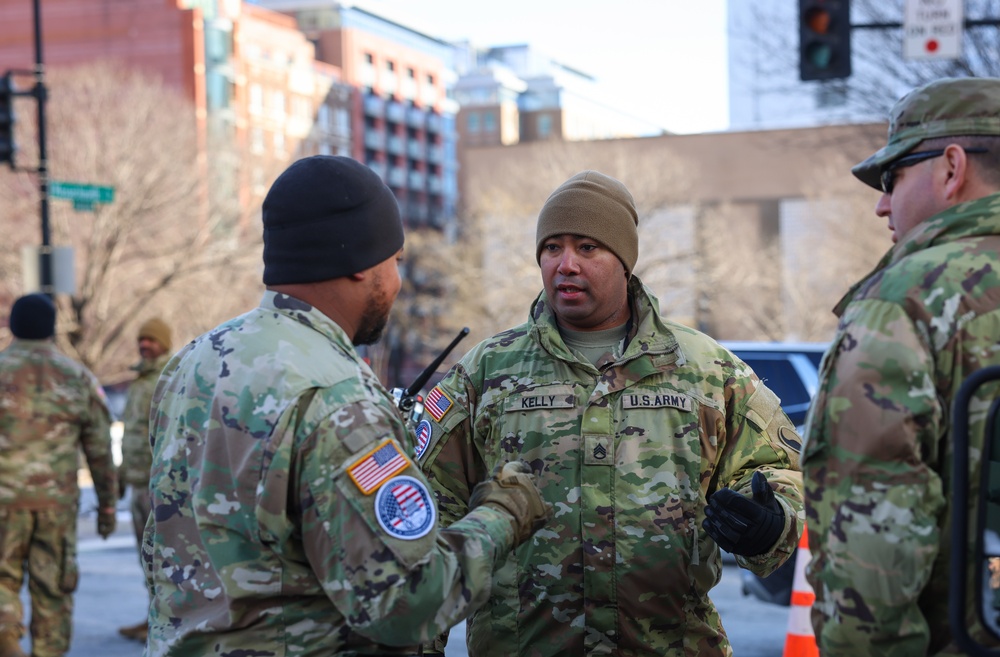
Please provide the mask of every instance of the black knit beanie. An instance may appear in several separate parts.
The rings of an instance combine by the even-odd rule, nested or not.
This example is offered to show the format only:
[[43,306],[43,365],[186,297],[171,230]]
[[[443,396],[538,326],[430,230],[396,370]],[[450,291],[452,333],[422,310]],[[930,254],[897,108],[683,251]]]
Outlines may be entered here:
[[544,243],[548,238],[562,234],[578,235],[596,240],[612,251],[623,263],[628,277],[632,273],[638,258],[637,210],[632,196],[624,184],[614,178],[593,170],[587,170],[574,175],[556,189],[549,197],[540,211],[536,232],[536,261],[540,263],[540,257]]
[[373,267],[397,253],[403,247],[404,239],[398,203],[390,190],[370,168],[350,158],[318,155],[297,160],[275,180],[263,202],[264,285],[314,282],[346,276]]
[[55,306],[47,295],[36,293],[23,296],[17,299],[10,310],[9,325],[11,332],[16,338],[30,340],[39,340],[51,338],[54,334],[55,322]]

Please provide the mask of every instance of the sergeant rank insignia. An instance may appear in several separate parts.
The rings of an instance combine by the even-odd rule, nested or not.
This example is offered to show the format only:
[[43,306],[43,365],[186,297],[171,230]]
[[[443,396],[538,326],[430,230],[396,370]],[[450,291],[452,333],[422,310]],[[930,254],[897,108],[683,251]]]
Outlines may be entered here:
[[347,469],[348,474],[365,496],[370,494],[391,477],[409,466],[409,461],[399,450],[391,439],[388,439],[362,457]]
[[453,406],[453,400],[436,385],[427,396],[424,403],[425,411],[433,417],[435,421],[440,422],[442,419]]

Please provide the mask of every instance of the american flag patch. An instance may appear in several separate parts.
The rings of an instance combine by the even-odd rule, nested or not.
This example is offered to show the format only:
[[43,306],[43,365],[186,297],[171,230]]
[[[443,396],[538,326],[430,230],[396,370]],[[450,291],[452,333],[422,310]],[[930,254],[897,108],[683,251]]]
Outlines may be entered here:
[[409,461],[398,449],[392,440],[387,440],[361,458],[348,468],[348,474],[362,492],[367,495],[378,489],[380,485],[399,472],[408,467]]
[[427,396],[424,402],[425,411],[428,412],[435,421],[440,422],[453,405],[453,400],[436,385]]

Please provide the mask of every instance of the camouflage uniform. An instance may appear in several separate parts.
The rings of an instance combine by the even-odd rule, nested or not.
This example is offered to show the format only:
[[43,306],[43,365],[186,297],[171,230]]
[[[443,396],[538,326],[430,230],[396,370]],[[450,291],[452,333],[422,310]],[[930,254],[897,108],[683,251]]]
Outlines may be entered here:
[[124,484],[132,487],[131,500],[131,511],[137,543],[141,544],[146,519],[150,511],[149,494],[149,476],[152,458],[149,435],[149,416],[153,392],[160,374],[170,357],[168,353],[152,361],[143,359],[132,368],[137,372],[137,377],[129,384],[127,401],[122,416],[124,428],[122,439],[122,459],[120,481]]
[[268,291],[259,308],[226,323],[183,348],[168,364],[155,391],[152,412],[153,466],[150,480],[153,508],[143,540],[144,569],[152,595],[146,656],[234,654],[283,657],[414,653],[413,646],[448,629],[486,599],[494,568],[510,550],[515,539],[508,514],[484,505],[447,529],[436,530],[437,510],[424,477],[409,457],[413,444],[387,391],[357,354],[345,332],[329,318],[298,299]]
[[701,529],[707,495],[727,485],[749,495],[751,474],[763,468],[786,515],[784,532],[770,552],[738,561],[761,576],[775,570],[795,549],[802,529],[798,439],[777,398],[739,359],[704,334],[661,319],[657,301],[634,275],[628,287],[635,321],[627,347],[619,359],[608,354],[595,366],[576,357],[564,344],[544,292],[533,304],[528,322],[492,337],[472,349],[425,398],[425,420],[417,428],[418,450],[438,496],[443,522],[463,516],[472,487],[498,464],[522,458],[533,467],[546,500],[555,505],[555,519],[514,552],[496,577],[489,603],[473,615],[467,627],[469,652],[476,657],[582,655],[731,655],[730,646],[708,592],[721,578],[720,550]]
[[80,447],[84,452],[101,507],[114,507],[116,496],[116,477],[111,455],[109,410],[97,379],[86,368],[59,352],[51,340],[16,340],[0,354],[0,629],[15,627],[23,634],[20,594],[26,563],[31,604],[32,653],[38,657],[53,657],[68,652],[71,634],[72,594],[77,587],[76,531],[79,497],[77,478]]
[[[978,369],[1000,363],[997,344],[1000,333],[1000,195],[996,194],[950,208],[914,228],[886,254],[873,273],[854,286],[837,306],[839,329],[822,366],[819,392],[810,411],[803,455],[811,560],[808,577],[817,595],[812,618],[823,655],[907,657],[962,654],[952,644],[948,621],[951,497],[950,403],[963,380]],[[980,452],[986,411],[997,390],[987,385],[975,403],[970,425],[973,454]],[[986,638],[981,626],[971,613],[967,624],[980,639]],[[969,610],[979,586],[970,573],[968,582]],[[971,475],[978,478],[979,462],[970,462]],[[965,548],[972,554],[972,538]]]

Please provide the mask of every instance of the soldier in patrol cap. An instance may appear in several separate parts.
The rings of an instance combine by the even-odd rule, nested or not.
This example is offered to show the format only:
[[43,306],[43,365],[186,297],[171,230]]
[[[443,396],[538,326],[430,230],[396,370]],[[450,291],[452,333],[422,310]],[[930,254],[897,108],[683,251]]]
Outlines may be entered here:
[[427,482],[411,458],[413,442],[390,396],[353,347],[378,340],[399,289],[403,234],[396,198],[370,168],[345,157],[315,156],[296,161],[275,180],[263,203],[265,293],[259,307],[221,325],[190,343],[168,362],[154,393],[151,414],[153,461],[150,486],[153,509],[143,537],[144,569],[152,598],[146,656],[232,654],[283,657],[297,655],[415,655],[418,644],[458,623],[487,598],[494,567],[546,520],[550,511],[520,463],[483,479],[469,514],[444,528],[437,527],[438,509]]
[[[169,359],[172,342],[171,328],[159,317],[151,317],[141,324],[136,336],[139,361],[131,367],[137,374],[129,385],[127,399],[122,415],[123,430],[121,447],[122,461],[118,471],[120,495],[124,496],[126,488],[131,487],[130,507],[134,534],[140,547],[145,524],[150,511],[149,488],[149,476],[152,458],[149,441],[149,415],[153,391],[162,370]],[[118,628],[119,635],[145,643],[147,635],[147,620],[144,613],[142,620],[135,624]]]
[[544,498],[555,506],[555,519],[509,557],[495,579],[489,604],[473,614],[467,627],[468,654],[480,657],[591,655],[732,655],[729,644],[709,591],[721,577],[720,547],[734,553],[739,564],[763,576],[772,572],[795,551],[802,528],[798,436],[776,397],[743,362],[708,336],[662,318],[657,300],[633,272],[638,256],[638,217],[632,195],[620,181],[596,171],[583,171],[560,185],[543,205],[537,223],[537,254],[544,288],[532,304],[527,322],[479,343],[425,397],[425,414],[416,435],[426,437],[421,462],[438,494],[444,523],[463,516],[474,499],[473,483],[507,461],[526,461],[538,479]]
[[31,654],[36,657],[59,657],[69,651],[72,626],[73,597],[79,578],[76,549],[80,493],[78,483],[79,454],[85,455],[98,502],[97,531],[105,539],[116,529],[116,478],[111,449],[110,418],[105,395],[96,377],[85,367],[60,352],[54,342],[56,309],[45,294],[28,294],[17,299],[10,310],[9,326],[15,341],[0,353],[0,657],[26,657],[18,642],[24,631],[20,591],[27,578],[31,604],[30,624]]
[[[822,655],[897,657],[959,655],[948,625],[949,563],[952,548],[972,551],[973,541],[953,547],[948,529],[957,513],[974,517],[972,508],[953,508],[952,458],[967,458],[951,452],[950,409],[961,382],[977,370],[1000,362],[1000,79],[938,79],[905,95],[891,111],[887,145],[851,170],[858,179],[881,192],[874,212],[887,220],[894,244],[870,274],[851,288],[833,311],[841,318],[837,333],[821,368],[820,386],[808,419],[802,457],[811,557],[807,575],[817,596],[811,617]],[[982,392],[972,405],[984,410],[970,421],[970,482],[978,482],[986,412],[993,395]],[[981,585],[970,570],[967,579],[969,617],[965,621],[974,639],[997,646],[972,610]]]

